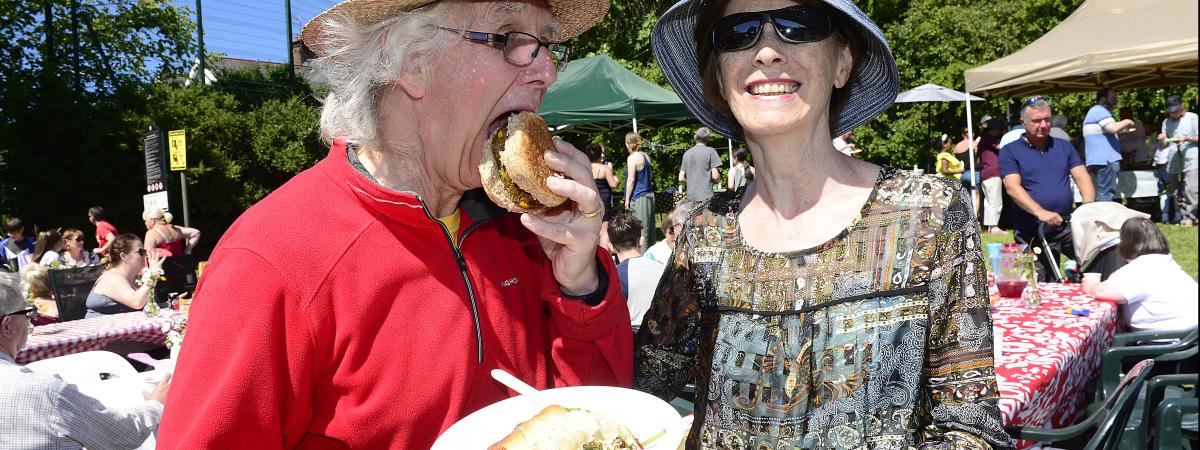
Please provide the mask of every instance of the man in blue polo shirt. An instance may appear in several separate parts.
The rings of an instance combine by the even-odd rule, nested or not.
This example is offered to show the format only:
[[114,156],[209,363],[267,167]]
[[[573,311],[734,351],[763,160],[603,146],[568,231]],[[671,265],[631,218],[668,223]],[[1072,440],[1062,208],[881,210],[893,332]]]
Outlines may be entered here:
[[1115,89],[1103,88],[1096,93],[1096,103],[1089,110],[1084,119],[1082,133],[1084,137],[1087,170],[1096,181],[1096,201],[1113,201],[1122,157],[1120,151],[1121,146],[1116,134],[1127,131],[1134,127],[1134,123],[1131,119],[1115,120],[1110,111],[1117,103],[1118,98]]
[[1075,257],[1069,226],[1064,225],[1063,217],[1072,210],[1073,194],[1068,177],[1074,179],[1084,203],[1093,202],[1095,195],[1091,179],[1075,149],[1068,141],[1050,136],[1052,112],[1049,103],[1040,97],[1033,97],[1022,107],[1021,120],[1026,134],[1002,148],[1000,154],[1000,171],[1006,191],[1018,206],[1012,213],[1016,241],[1031,244],[1037,234],[1038,222],[1046,222],[1045,237],[1055,255],[1042,255],[1038,259],[1038,281],[1047,281],[1051,262],[1057,266],[1058,256],[1064,254],[1071,258]]

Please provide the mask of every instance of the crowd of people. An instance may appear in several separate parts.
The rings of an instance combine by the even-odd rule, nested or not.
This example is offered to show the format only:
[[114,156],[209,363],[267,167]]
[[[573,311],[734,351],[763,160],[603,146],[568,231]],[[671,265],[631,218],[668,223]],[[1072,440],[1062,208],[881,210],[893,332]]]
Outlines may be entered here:
[[[1197,202],[1196,162],[1200,130],[1196,113],[1188,112],[1179,94],[1165,97],[1162,125],[1134,120],[1129,107],[1119,109],[1119,121],[1110,112],[1118,102],[1118,93],[1111,88],[1097,90],[1095,104],[1090,108],[1082,124],[1082,136],[1072,137],[1065,129],[1069,119],[1061,114],[1052,115],[1048,122],[1048,138],[1070,145],[1070,150],[1076,153],[1092,182],[1095,201],[1113,201],[1117,199],[1117,179],[1122,171],[1144,169],[1153,170],[1158,181],[1160,221],[1189,227],[1196,226]],[[991,234],[1002,234],[1007,232],[999,227],[1005,194],[1011,196],[1000,168],[1001,151],[1028,135],[1024,112],[1014,119],[1010,128],[1002,118],[987,117],[981,122],[979,136],[969,143],[967,129],[963,130],[961,140],[952,144],[948,135],[941,136],[935,169],[941,176],[960,179],[969,189],[975,182],[980,188],[974,191],[977,213],[982,206],[982,222]],[[967,170],[971,145],[977,150],[979,171],[973,177]],[[1048,106],[1050,100],[1036,97]]]
[[35,233],[36,238],[26,235],[24,221],[18,217],[10,217],[5,223],[6,238],[0,241],[1,266],[6,271],[19,274],[31,303],[38,311],[37,324],[53,323],[60,319],[57,300],[50,281],[52,271],[98,266],[104,267],[86,299],[86,317],[139,310],[155,298],[154,290],[158,279],[165,274],[162,263],[171,256],[190,254],[200,238],[200,231],[194,228],[173,224],[173,215],[161,209],[151,209],[143,212],[142,218],[146,227],[145,238],[131,233],[121,233],[108,221],[103,207],[96,206],[88,209],[88,220],[94,227],[95,248],[87,249],[84,231],[75,228],[42,230]]
[[[488,375],[499,368],[537,389],[584,385],[630,386],[668,400],[694,384],[695,411],[685,448],[1013,448],[999,409],[987,280],[975,197],[957,181],[966,171],[945,156],[946,177],[884,167],[851,156],[850,131],[887,111],[899,93],[899,72],[881,29],[851,1],[681,0],[653,27],[654,56],[674,90],[702,123],[677,175],[686,196],[660,223],[665,239],[655,243],[654,161],[637,133],[629,133],[622,209],[613,204],[618,181],[599,146],[580,150],[560,140],[545,155],[549,190],[568,199],[562,206],[518,214],[501,209],[484,194],[478,168],[484,146],[514,111],[535,111],[567,60],[564,43],[602,20],[609,1],[421,2],[342,1],[307,24],[299,36],[328,87],[319,126],[330,153],[242,214],[214,250],[190,312],[186,341],[173,373],[137,407],[116,414],[78,397],[75,389],[14,363],[38,313],[6,278],[0,278],[0,400],[21,406],[0,409],[0,420],[21,425],[0,430],[0,442],[19,448],[66,447],[119,448],[158,427],[157,448],[428,448],[452,423],[514,394]],[[1052,109],[1044,99],[1032,98],[1022,106],[1020,132],[1006,142],[1004,127],[991,124],[980,139],[986,229],[994,229],[1000,188],[1017,200],[1017,239],[1027,239],[1038,221],[1060,230],[1074,179],[1087,203],[1093,201],[1092,176],[1071,142],[1054,136]],[[168,213],[145,212],[146,236],[122,234],[92,213],[107,267],[87,301],[101,314],[150,302],[144,281],[157,275],[165,254],[190,251],[200,233],[172,225]],[[1118,286],[1124,279],[1165,266],[1157,247],[1124,240],[1131,268],[1098,289],[1150,307],[1158,297]],[[18,225],[0,246],[34,266],[45,257],[91,261],[54,236],[40,250]],[[747,143],[722,187],[719,154],[707,144],[713,132]],[[1196,142],[1184,125],[1176,125],[1162,142]],[[1113,176],[1111,160],[1095,159],[1102,190]],[[1124,125],[1089,113],[1101,133]],[[951,155],[962,154],[947,136],[941,144]],[[33,425],[31,416],[68,418]],[[33,390],[51,402],[29,400]]]

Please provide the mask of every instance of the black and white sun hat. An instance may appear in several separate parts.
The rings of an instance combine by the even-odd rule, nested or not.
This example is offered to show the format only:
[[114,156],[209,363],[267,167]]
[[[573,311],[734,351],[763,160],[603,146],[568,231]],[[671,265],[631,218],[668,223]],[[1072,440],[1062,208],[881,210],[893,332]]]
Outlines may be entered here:
[[[840,105],[831,105],[830,122],[832,136],[838,136],[874,118],[892,105],[899,91],[899,80],[895,61],[881,30],[869,17],[849,0],[824,0],[825,4],[841,13],[843,30],[857,33],[863,44],[863,51],[858,58],[842,93]],[[670,8],[655,24],[652,34],[652,46],[655,58],[668,80],[687,107],[702,123],[728,137],[744,140],[742,128],[728,111],[714,108],[705,100],[698,56],[695,30],[699,18],[709,4],[709,0],[682,0]]]

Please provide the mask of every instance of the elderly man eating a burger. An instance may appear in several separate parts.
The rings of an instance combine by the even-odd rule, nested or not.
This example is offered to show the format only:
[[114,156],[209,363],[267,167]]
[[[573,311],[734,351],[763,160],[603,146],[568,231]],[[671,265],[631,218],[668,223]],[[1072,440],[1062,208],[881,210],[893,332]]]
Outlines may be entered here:
[[[544,123],[514,127],[507,120],[517,112],[536,110],[567,57],[562,41],[579,35],[605,16],[609,0],[434,1],[428,0],[346,0],[312,20],[300,33],[304,44],[318,56],[314,65],[331,87],[321,115],[321,132],[332,145],[327,157],[252,207],[229,229],[214,252],[196,292],[188,330],[158,438],[159,448],[429,448],[439,434],[462,417],[512,394],[487,374],[501,368],[539,389],[572,385],[631,384],[632,346],[628,313],[611,260],[597,246],[603,210],[584,155],[572,146],[543,137],[505,144],[506,150],[531,140],[551,147],[498,158],[501,162],[529,158],[501,171],[523,189],[562,204],[514,202],[493,185],[486,196],[481,187],[496,178],[495,164],[483,164],[493,137],[545,133]],[[296,235],[327,236],[304,246],[294,245]]]

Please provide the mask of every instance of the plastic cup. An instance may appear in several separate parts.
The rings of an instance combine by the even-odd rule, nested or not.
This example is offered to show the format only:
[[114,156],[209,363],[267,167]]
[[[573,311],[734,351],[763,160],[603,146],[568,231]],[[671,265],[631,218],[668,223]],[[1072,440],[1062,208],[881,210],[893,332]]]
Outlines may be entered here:
[[989,260],[993,273],[997,273],[1000,262],[1000,256],[1003,244],[1001,243],[990,243],[986,244]]

